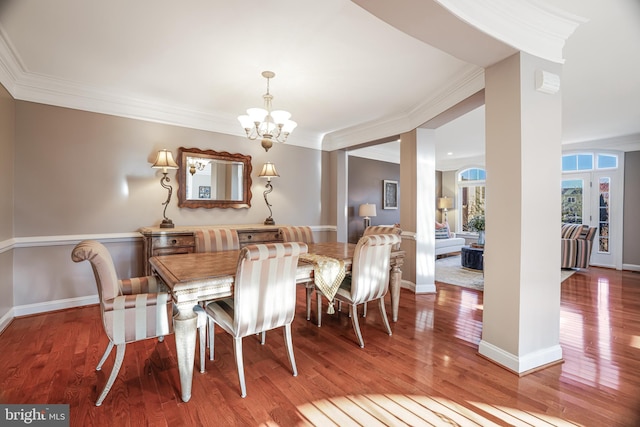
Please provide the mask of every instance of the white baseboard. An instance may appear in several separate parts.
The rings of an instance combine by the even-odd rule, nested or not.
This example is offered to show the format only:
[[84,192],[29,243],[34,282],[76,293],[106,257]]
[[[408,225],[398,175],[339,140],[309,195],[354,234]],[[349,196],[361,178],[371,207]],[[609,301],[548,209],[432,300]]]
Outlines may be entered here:
[[517,373],[523,373],[542,366],[557,362],[562,360],[562,349],[559,344],[548,348],[539,350],[523,356],[516,356],[494,345],[482,340],[479,345],[479,353],[484,356],[509,369]]
[[623,270],[636,271],[640,271],[640,265],[628,264],[623,264],[622,268]]
[[6,329],[13,319],[15,317],[14,314],[13,308],[12,308],[1,318],[0,319],[0,333],[1,333]]
[[415,288],[414,291],[416,294],[431,293],[436,293],[436,288],[435,283],[428,283],[426,284],[415,284]]
[[44,313],[47,312],[96,304],[100,302],[97,294],[90,296],[80,297],[44,302],[40,303],[15,306],[11,318],[21,316]]

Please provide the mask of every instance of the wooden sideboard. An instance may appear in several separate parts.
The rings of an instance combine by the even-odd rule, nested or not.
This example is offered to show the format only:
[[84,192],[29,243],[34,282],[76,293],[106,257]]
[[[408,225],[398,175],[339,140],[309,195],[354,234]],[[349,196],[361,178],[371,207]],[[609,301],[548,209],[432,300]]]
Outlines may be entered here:
[[144,227],[139,230],[143,237],[143,264],[145,275],[151,275],[151,267],[148,261],[151,256],[193,253],[195,250],[194,231],[198,229],[227,228],[235,229],[237,231],[241,247],[251,244],[257,244],[273,242],[283,242],[278,226],[248,225],[225,225],[223,226],[182,226],[170,229],[157,227]]

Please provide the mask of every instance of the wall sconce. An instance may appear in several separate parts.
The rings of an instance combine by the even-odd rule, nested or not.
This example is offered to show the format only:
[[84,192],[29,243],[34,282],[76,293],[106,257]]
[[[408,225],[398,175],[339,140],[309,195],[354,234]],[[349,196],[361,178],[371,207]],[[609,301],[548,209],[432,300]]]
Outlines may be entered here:
[[274,164],[270,162],[264,164],[259,176],[267,179],[266,189],[263,193],[265,201],[269,210],[270,216],[264,221],[264,225],[274,225],[275,223],[272,217],[272,212],[271,207],[272,205],[268,202],[267,195],[272,191],[271,178],[279,177]]
[[162,187],[168,190],[168,196],[164,204],[163,219],[160,225],[161,228],[175,228],[172,220],[168,219],[166,215],[166,210],[172,195],[172,187],[166,183],[170,182],[168,175],[168,169],[178,169],[178,166],[174,160],[171,152],[164,149],[158,152],[156,160],[152,167],[157,169],[162,168],[163,175],[160,181]]
[[452,209],[453,207],[453,198],[443,197],[438,199],[437,208],[443,211],[444,213],[444,222],[447,222],[447,213],[448,209]]
[[370,226],[370,217],[374,217],[377,215],[376,212],[376,205],[374,204],[361,204],[359,207],[359,216],[364,217],[364,227],[365,229]]

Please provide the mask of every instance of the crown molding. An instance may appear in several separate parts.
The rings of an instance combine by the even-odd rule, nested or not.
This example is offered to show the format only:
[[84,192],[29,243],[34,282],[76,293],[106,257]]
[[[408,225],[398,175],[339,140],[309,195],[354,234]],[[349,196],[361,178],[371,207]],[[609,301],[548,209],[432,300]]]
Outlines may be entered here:
[[468,65],[452,83],[408,112],[385,120],[368,122],[349,128],[326,134],[323,140],[322,149],[328,151],[347,148],[359,144],[406,132],[419,127],[426,122],[478,92],[484,88],[484,69],[474,65]]
[[563,50],[566,41],[581,23],[588,22],[588,19],[575,15],[552,6],[540,0],[434,0],[463,21],[498,40],[519,50],[552,62],[564,63]]

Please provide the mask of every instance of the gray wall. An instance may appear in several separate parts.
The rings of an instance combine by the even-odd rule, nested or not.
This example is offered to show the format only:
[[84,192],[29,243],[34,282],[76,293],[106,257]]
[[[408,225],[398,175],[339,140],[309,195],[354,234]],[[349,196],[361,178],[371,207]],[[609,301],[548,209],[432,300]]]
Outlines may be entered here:
[[402,186],[400,182],[400,168],[399,164],[367,159],[353,156],[349,156],[348,165],[348,233],[350,242],[356,242],[362,234],[364,229],[363,217],[358,216],[359,205],[366,203],[375,203],[377,216],[371,219],[371,225],[383,225],[400,223],[400,209],[382,209],[383,191],[383,180],[393,180],[399,182],[399,191],[398,206],[400,206],[400,199]]
[[0,320],[9,313],[13,305],[13,252],[4,242],[11,242],[14,236],[13,229],[13,206],[14,144],[15,102],[4,87],[0,85]]
[[625,185],[624,193],[623,248],[623,264],[637,267],[640,267],[640,223],[637,219],[640,208],[640,151],[634,151],[625,153],[624,168],[625,175],[624,179]]
[[[71,249],[81,238],[96,238],[105,242],[112,253],[119,277],[129,277],[141,274],[141,240],[137,230],[141,227],[159,225],[167,191],[160,186],[161,171],[150,168],[159,149],[167,148],[176,156],[180,146],[245,154],[252,157],[252,206],[247,209],[178,209],[175,173],[169,173],[175,191],[166,215],[177,225],[261,224],[269,214],[263,195],[266,181],[258,176],[264,161],[274,161],[280,176],[272,181],[274,189],[269,195],[276,224],[316,226],[320,231],[319,240],[334,240],[336,234],[326,222],[331,215],[325,211],[334,197],[329,181],[321,178],[328,176],[328,154],[320,151],[278,143],[268,152],[245,138],[22,101],[14,101],[3,91],[0,113],[1,175],[0,186],[0,241],[9,249],[0,254],[0,331],[7,306],[22,307],[16,315],[39,311],[53,300],[60,304],[47,309],[63,308],[94,301],[96,289],[89,264],[74,264],[70,258]],[[15,136],[10,129],[5,123],[15,123]],[[15,105],[15,120],[11,111]]]

